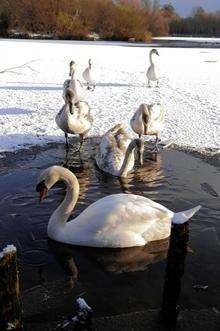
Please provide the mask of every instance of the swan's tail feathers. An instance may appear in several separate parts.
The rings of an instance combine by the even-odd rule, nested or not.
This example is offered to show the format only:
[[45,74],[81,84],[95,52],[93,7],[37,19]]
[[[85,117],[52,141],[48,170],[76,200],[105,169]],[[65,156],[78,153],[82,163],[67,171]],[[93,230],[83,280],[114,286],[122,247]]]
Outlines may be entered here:
[[176,213],[174,213],[174,214],[171,221],[174,224],[182,224],[188,221],[201,207],[200,205],[197,206],[191,209]]

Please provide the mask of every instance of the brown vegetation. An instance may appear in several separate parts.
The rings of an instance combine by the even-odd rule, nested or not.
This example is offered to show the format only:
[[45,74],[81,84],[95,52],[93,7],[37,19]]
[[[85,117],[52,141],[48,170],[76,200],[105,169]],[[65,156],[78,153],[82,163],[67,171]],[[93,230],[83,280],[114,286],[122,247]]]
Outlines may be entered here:
[[[131,39],[140,40],[146,40],[152,33],[156,35],[167,34],[168,30],[168,26],[161,10],[151,5],[149,1],[129,0],[119,0],[115,1],[109,0],[40,0],[36,1],[32,0],[1,0],[0,9],[0,33],[5,36],[9,31],[14,30],[24,33],[52,34],[56,37],[67,39],[86,39],[89,33],[94,32],[98,33],[102,39],[123,40],[127,40]],[[156,24],[153,23],[156,19]]]
[[97,33],[102,39],[121,40],[139,40],[144,41],[149,39],[153,36],[161,36],[169,34],[197,34],[216,35],[220,33],[220,13],[210,14],[206,13],[199,7],[191,17],[183,19],[176,14],[172,5],[158,6],[157,1],[143,0],[37,0],[0,0],[0,35],[5,36],[9,35],[11,31],[17,31],[24,34],[36,33],[43,35],[52,35],[56,38],[67,39],[87,39],[90,33]]

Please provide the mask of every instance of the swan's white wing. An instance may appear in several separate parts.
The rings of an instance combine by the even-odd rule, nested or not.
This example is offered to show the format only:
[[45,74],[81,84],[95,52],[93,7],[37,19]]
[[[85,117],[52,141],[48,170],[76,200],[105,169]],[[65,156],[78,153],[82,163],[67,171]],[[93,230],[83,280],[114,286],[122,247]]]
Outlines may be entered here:
[[[172,217],[173,213],[161,205],[156,203],[149,199],[140,196],[129,194],[114,194],[101,199],[97,201],[84,210],[79,216],[68,224],[69,229],[67,231],[71,239],[71,231],[77,239],[79,244],[90,246],[103,247],[127,247],[144,245],[148,240],[147,235],[146,234],[152,230],[154,234],[157,227],[157,222],[165,222],[166,236],[169,235],[170,227],[170,218]],[[151,240],[157,240],[158,238],[157,234],[153,236],[157,239],[153,239],[151,235]]]
[[[95,158],[97,163],[98,167],[104,171],[109,173],[115,176],[118,176],[124,161],[126,151],[129,144],[131,140],[125,134],[121,134],[117,136],[117,141],[114,134],[110,131],[103,136],[99,146],[99,151]],[[132,170],[134,166],[134,152],[132,155],[129,165],[128,172]]]
[[162,105],[158,104],[155,104],[150,107],[150,118],[148,126],[148,134],[155,133],[157,132],[158,133],[162,131],[164,124],[165,111]]
[[94,81],[91,74],[91,70],[88,66],[84,71],[82,75],[85,81],[89,83],[90,84],[94,84]]
[[141,109],[138,108],[132,117],[130,121],[131,128],[132,128],[134,132],[138,134],[143,134],[144,132],[144,128],[145,130],[142,117],[142,113]]
[[150,66],[147,71],[147,78],[152,81],[155,81],[159,79],[160,78],[160,74],[158,66],[154,65],[150,65]]

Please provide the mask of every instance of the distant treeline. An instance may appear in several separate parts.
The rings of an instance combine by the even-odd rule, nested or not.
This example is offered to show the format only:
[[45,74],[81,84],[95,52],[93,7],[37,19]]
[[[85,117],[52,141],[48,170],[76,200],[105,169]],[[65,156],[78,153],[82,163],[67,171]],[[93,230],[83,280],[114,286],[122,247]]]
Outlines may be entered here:
[[26,35],[31,37],[35,34],[64,39],[88,39],[95,35],[96,36],[106,40],[139,40],[143,41],[150,40],[152,36],[162,36],[170,34],[211,35],[220,35],[220,13],[213,14],[205,13],[202,8],[198,8],[191,17],[182,19],[176,14],[172,5],[160,6],[158,1],[142,0],[18,0],[0,0],[0,35],[5,36]]
[[182,35],[205,36],[213,36],[220,37],[220,10],[214,13],[206,13],[202,7],[194,8],[192,15],[190,17],[184,18],[179,17],[170,21],[169,30],[169,34]]

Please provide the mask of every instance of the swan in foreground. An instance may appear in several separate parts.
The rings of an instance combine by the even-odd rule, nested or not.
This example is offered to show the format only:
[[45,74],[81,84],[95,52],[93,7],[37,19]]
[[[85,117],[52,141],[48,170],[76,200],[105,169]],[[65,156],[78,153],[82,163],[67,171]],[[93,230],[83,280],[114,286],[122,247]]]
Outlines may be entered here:
[[87,68],[84,71],[82,75],[87,84],[87,89],[90,90],[94,91],[95,87],[95,83],[93,79],[92,80],[91,70],[92,66],[91,59],[89,59],[88,64],[89,64]]
[[181,212],[175,213],[160,204],[142,196],[131,194],[113,194],[100,199],[93,203],[74,219],[68,222],[67,221],[73,210],[77,202],[79,194],[79,184],[75,175],[67,169],[59,166],[52,166],[43,171],[39,177],[36,189],[40,196],[40,200],[42,200],[50,188],[58,181],[63,181],[66,186],[66,195],[62,203],[53,213],[50,218],[47,228],[47,233],[50,238],[63,243],[83,246],[98,247],[113,247],[111,248],[142,246],[149,242],[166,238],[170,235],[171,227],[171,223],[178,224],[182,224],[188,221],[200,208],[200,206]]
[[142,165],[143,161],[143,157],[144,143],[141,139],[137,139],[131,140],[123,128],[122,124],[118,124],[105,133],[102,138],[99,146],[99,150],[95,158],[97,164],[100,169],[115,176],[122,177],[126,177],[128,173],[132,171],[134,166],[135,160],[134,151],[136,148],[137,152],[139,161]]
[[147,75],[148,83],[148,87],[152,87],[150,85],[150,81],[156,81],[157,83],[157,88],[159,85],[159,70],[158,68],[153,61],[153,57],[151,57],[155,54],[159,56],[159,54],[157,50],[156,49],[152,49],[149,54],[150,64],[150,65],[147,71]]
[[72,101],[73,103],[84,100],[85,91],[82,84],[76,76],[76,63],[73,61],[71,61],[69,65],[69,74],[70,78],[65,80],[63,84],[63,98],[65,102],[66,100],[66,96],[67,90],[72,91]]
[[139,139],[143,135],[155,135],[156,137],[155,149],[158,151],[158,146],[157,146],[159,139],[160,135],[164,125],[165,111],[162,105],[158,104],[153,104],[149,105],[145,104],[141,104],[132,117],[130,121],[131,129],[132,127],[133,131],[139,135]]
[[91,128],[93,123],[93,119],[91,115],[88,103],[84,101],[79,101],[75,102],[75,100],[72,89],[67,89],[65,97],[66,101],[65,105],[64,105],[56,116],[55,120],[57,125],[65,134],[66,144],[67,149],[68,147],[68,134],[79,134],[80,138],[80,150],[83,143],[84,137]]

